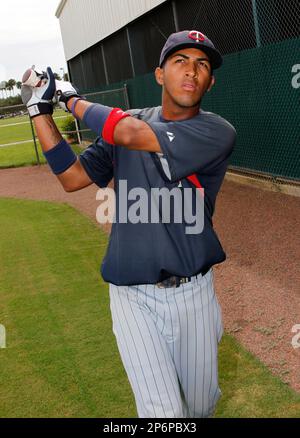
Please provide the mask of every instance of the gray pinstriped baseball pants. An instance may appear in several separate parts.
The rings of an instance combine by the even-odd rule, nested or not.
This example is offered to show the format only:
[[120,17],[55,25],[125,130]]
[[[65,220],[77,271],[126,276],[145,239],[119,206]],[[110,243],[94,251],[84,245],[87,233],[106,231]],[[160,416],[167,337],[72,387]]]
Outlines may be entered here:
[[218,371],[217,350],[223,331],[221,313],[213,285],[213,273],[212,269],[204,276],[192,277],[191,282],[183,284],[176,288],[161,289],[153,285],[121,286],[110,285],[110,298],[114,332],[122,360],[134,393],[139,417],[152,418],[199,418],[212,416],[221,392],[218,385]]

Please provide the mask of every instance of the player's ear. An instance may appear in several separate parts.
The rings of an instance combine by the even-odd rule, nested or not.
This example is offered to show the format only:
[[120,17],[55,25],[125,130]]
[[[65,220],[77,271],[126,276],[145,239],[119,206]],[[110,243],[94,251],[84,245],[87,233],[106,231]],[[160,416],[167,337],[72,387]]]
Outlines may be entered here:
[[212,74],[211,78],[210,83],[206,91],[209,92],[214,85],[215,83],[215,78]]
[[163,80],[163,69],[159,67],[157,67],[155,71],[155,76],[156,80],[159,85],[163,85],[164,81]]

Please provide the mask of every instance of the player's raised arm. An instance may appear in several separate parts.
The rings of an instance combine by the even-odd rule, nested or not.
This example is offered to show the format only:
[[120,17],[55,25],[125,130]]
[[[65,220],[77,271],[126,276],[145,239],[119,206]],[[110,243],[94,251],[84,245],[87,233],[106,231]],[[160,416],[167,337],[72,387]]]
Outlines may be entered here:
[[[104,141],[112,145],[116,144],[130,149],[153,152],[160,152],[161,148],[154,132],[145,122],[136,119],[120,109],[92,103],[79,96],[77,91],[69,81],[55,81],[51,68],[47,68],[47,73],[40,72],[36,73],[33,69],[27,70],[23,76],[22,97],[23,102],[27,107],[31,118],[33,118],[38,137],[41,143],[44,154],[51,168],[67,191],[79,190],[92,182],[75,156],[67,148],[52,118],[53,104],[56,100],[62,109],[73,114],[77,118],[84,121],[87,126],[99,136],[103,137]],[[53,167],[53,157],[59,165]]]
[[87,174],[71,148],[61,135],[52,117],[53,111],[54,96],[56,91],[55,80],[52,70],[48,67],[46,73],[36,71],[32,69],[27,70],[23,76],[21,94],[23,103],[26,105],[30,116],[33,120],[38,137],[45,157],[53,172],[57,177],[66,191],[76,191],[93,183]]
[[76,91],[70,82],[60,81],[56,81],[56,94],[59,105],[66,111],[71,112],[74,117],[83,121],[93,132],[102,137],[104,141],[112,145],[117,145],[125,147],[129,149],[152,152],[161,152],[160,145],[156,136],[152,129],[144,122],[134,118],[119,108],[114,108],[95,103],[91,103],[87,101],[82,97],[78,95]]

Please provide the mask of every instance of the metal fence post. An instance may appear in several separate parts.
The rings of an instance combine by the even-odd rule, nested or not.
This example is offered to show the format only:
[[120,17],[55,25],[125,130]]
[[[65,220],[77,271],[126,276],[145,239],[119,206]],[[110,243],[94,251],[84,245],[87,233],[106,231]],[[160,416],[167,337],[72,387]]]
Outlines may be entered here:
[[254,22],[255,32],[256,39],[256,43],[257,47],[260,47],[261,45],[260,34],[258,18],[257,9],[256,0],[252,0],[252,6]]
[[33,124],[31,119],[29,115],[30,124],[32,133],[32,135],[34,143],[35,151],[38,165],[42,164],[40,162],[40,160],[38,151],[38,147],[37,146],[35,134]]
[[177,13],[176,2],[173,0],[172,3],[173,19],[174,17],[175,31],[178,32],[179,32],[180,29],[179,24],[178,17]]
[[124,99],[126,107],[126,109],[130,109],[130,106],[129,97],[127,84],[125,82],[124,87]]
[[76,118],[74,118],[75,122],[77,137],[79,145],[80,144],[82,143],[81,140],[81,138],[79,130],[78,122]]

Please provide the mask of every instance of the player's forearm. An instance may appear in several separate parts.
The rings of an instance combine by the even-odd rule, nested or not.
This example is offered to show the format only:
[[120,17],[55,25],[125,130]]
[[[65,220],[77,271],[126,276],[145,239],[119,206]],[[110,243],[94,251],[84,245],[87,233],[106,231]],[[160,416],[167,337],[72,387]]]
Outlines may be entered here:
[[[132,150],[136,150],[152,152],[160,152],[161,150],[158,140],[151,128],[143,121],[130,117],[126,117],[118,121],[113,130],[113,143],[127,148]],[[84,100],[76,100],[76,98],[70,98],[67,104],[69,110],[72,111],[74,116],[79,119],[84,121],[90,129],[92,129],[98,135],[102,135],[103,133],[106,118],[110,111],[108,107],[102,107],[98,104],[98,108],[89,108],[95,104],[93,104]],[[106,140],[104,135],[103,138]]]
[[38,139],[39,139],[43,152],[47,152],[51,149],[61,141],[63,140],[62,136],[59,131],[51,115],[41,115],[33,119],[33,120]]
[[[44,153],[46,152],[54,151],[57,146],[64,143],[63,138],[56,125],[51,115],[41,115],[33,119],[37,135]],[[80,161],[74,157],[73,161],[70,154],[70,167],[66,162],[66,170],[56,174],[56,176],[65,190],[68,192],[79,190],[91,184],[92,182],[81,166]],[[60,158],[63,163],[65,156],[58,156],[55,161],[59,164]],[[65,143],[65,147],[71,148]],[[49,163],[49,157],[46,157]],[[53,161],[53,158],[50,161]],[[50,162],[49,164],[51,168]]]
[[86,111],[93,103],[89,102],[85,100],[79,100],[75,96],[68,100],[67,105],[67,106],[70,112],[72,111],[74,102],[78,100],[78,102],[76,103],[75,112],[73,113],[76,117],[78,119],[83,120],[84,115]]
[[[53,101],[56,91],[57,80],[56,82],[51,68],[49,66],[46,72],[41,72],[37,71],[32,68],[27,70],[23,76],[22,81],[21,95],[23,103],[26,105],[29,114],[32,119],[45,157],[52,171],[57,177],[66,191],[71,191],[78,190],[92,183],[73,150],[63,138],[55,124],[52,117],[53,111]],[[67,85],[68,96],[75,96],[79,97],[74,88],[68,83],[59,83],[60,87]],[[56,94],[63,100],[60,102],[66,110],[66,104],[67,100],[60,89],[60,94]]]

